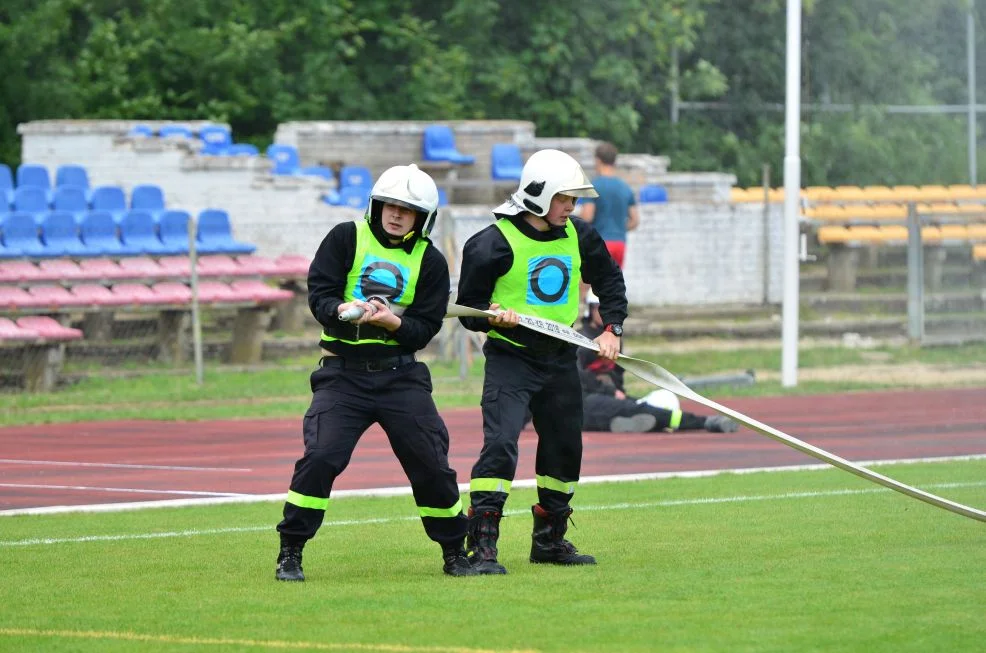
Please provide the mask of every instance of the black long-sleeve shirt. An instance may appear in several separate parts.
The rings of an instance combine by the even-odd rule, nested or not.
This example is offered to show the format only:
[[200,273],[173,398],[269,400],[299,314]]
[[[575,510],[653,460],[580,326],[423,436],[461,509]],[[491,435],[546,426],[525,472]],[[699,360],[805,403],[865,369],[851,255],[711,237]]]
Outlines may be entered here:
[[[447,309],[450,287],[450,279],[446,258],[429,242],[423,257],[413,301],[401,316],[401,326],[389,336],[398,343],[400,353],[411,353],[423,349],[440,330]],[[323,239],[310,266],[308,277],[309,306],[316,320],[326,329],[343,324],[338,319],[338,306],[343,303],[347,277],[354,263],[356,240],[356,222],[347,222],[336,225]],[[376,344],[351,345],[334,340],[320,342],[320,346],[337,355],[362,359],[395,355],[395,346]],[[414,241],[396,246],[374,235],[385,247],[410,251]]]
[[[468,239],[464,247],[456,302],[461,305],[484,310],[489,308],[496,282],[513,266],[513,253],[503,233],[494,225],[490,225]],[[607,250],[604,241],[590,224],[575,216],[569,218],[575,228],[581,260],[582,280],[589,284],[600,300],[600,314],[605,324],[622,324],[627,316],[626,290],[622,272]],[[531,348],[533,352],[558,349],[558,341],[550,337],[522,327],[500,330],[503,335],[513,341]],[[533,240],[543,242],[569,237],[564,229],[557,228],[542,232],[529,225],[521,215],[499,218],[511,221],[523,235]],[[459,318],[461,323],[469,330],[487,332],[492,328],[486,318]]]

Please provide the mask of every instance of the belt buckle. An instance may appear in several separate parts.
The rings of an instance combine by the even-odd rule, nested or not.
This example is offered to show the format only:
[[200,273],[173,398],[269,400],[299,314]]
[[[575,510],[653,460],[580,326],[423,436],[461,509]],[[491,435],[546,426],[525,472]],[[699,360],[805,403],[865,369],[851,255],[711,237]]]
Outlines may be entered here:
[[386,369],[390,369],[386,364],[388,361],[384,359],[371,359],[366,361],[366,365],[365,369],[370,372],[375,372],[382,371]]

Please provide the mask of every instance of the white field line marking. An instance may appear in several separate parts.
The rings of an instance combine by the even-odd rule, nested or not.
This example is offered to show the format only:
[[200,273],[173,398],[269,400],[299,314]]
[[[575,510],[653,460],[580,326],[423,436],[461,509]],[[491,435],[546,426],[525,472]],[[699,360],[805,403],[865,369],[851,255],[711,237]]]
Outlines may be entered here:
[[171,494],[216,497],[251,497],[256,495],[246,495],[238,493],[212,492],[207,491],[163,490],[136,488],[116,488],[84,486],[38,484],[0,483],[0,487],[17,488],[74,490],[146,494]]
[[[740,495],[728,497],[706,497],[645,502],[625,502],[595,505],[579,505],[579,511],[636,510],[641,509],[722,504],[797,499],[813,499],[831,497],[876,494],[890,492],[889,488],[867,488],[863,489],[845,489],[805,492],[791,492],[775,495]],[[4,547],[140,540],[210,535],[274,531],[273,525],[246,527],[235,527],[215,529],[191,529],[179,531],[113,535],[96,535],[71,538],[43,538],[20,540],[0,540],[0,547]],[[323,527],[337,527],[419,521],[418,516],[370,518],[350,520],[330,520],[323,522]],[[929,487],[949,489],[986,486],[986,481],[933,483]],[[529,514],[527,509],[504,510],[504,516],[517,516]]]
[[214,472],[226,472],[247,473],[255,471],[250,468],[233,468],[211,467],[183,466],[152,465],[136,464],[108,463],[62,461],[7,459],[0,459],[0,464],[16,464],[46,466],[60,466],[83,467],[134,469],[142,469],[176,471],[188,471],[199,472],[203,471]]
[[121,641],[204,646],[212,647],[219,646],[235,647],[239,649],[258,647],[274,649],[330,651],[364,651],[380,653],[538,653],[535,649],[515,650],[498,650],[451,646],[415,646],[395,644],[333,643],[294,641],[196,637],[160,634],[148,634],[128,632],[98,631],[47,630],[28,628],[5,628],[0,628],[0,636],[60,639],[116,640]]
[[[284,501],[286,492],[271,494],[253,494],[217,493],[218,497],[199,499],[179,499],[84,505],[48,506],[44,507],[0,510],[0,516],[56,514],[79,512],[114,512],[130,510],[157,508],[168,508],[276,501]],[[695,478],[715,476],[725,474],[744,474],[766,472],[805,471],[819,471],[831,469],[831,465],[816,463],[814,464],[718,470],[704,470],[613,475],[583,477],[579,480],[580,485],[608,482],[620,482],[677,478]],[[941,457],[863,461],[857,464],[869,466],[985,460],[986,454],[965,455]],[[332,492],[332,499],[371,496],[378,497],[411,495],[410,486],[354,490],[341,490]],[[532,478],[513,481],[512,488],[534,488],[536,484]],[[459,483],[459,492],[468,492],[469,483]]]

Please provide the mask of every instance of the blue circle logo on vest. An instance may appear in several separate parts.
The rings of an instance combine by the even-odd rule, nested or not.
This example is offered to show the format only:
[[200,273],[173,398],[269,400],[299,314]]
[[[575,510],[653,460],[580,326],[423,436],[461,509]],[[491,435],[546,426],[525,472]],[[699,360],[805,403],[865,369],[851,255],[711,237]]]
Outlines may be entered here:
[[369,255],[364,261],[360,274],[360,281],[354,292],[355,297],[364,301],[370,296],[383,296],[393,303],[399,302],[405,292],[407,280],[410,276],[410,270],[399,264]]
[[570,256],[541,256],[528,259],[528,282],[527,301],[529,305],[546,305],[563,304],[567,303],[572,273],[572,260]]

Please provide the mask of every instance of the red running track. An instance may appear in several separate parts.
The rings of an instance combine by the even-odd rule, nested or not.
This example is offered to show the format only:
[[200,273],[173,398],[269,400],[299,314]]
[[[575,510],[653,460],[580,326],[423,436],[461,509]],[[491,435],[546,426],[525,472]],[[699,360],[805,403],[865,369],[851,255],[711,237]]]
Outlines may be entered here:
[[[248,495],[286,493],[295,461],[302,451],[299,414],[298,419],[192,422],[128,421],[0,428],[0,511],[43,507],[136,502],[243,494]],[[945,391],[877,392],[836,395],[728,399],[728,406],[851,462],[986,454],[986,388]],[[815,459],[747,429],[734,433],[635,434],[585,433],[583,477],[593,476],[766,467],[820,463]],[[407,482],[381,430],[376,425],[363,436],[349,467],[335,483],[338,490],[407,486]],[[450,458],[461,482],[466,482],[482,443],[482,425],[478,408],[443,411],[451,436]],[[530,429],[522,434],[518,479],[532,479],[536,436]],[[703,407],[691,405],[695,412],[705,413]]]

